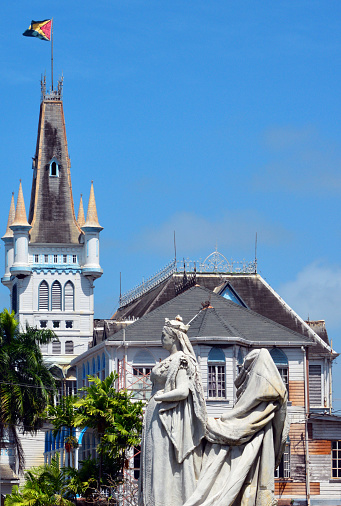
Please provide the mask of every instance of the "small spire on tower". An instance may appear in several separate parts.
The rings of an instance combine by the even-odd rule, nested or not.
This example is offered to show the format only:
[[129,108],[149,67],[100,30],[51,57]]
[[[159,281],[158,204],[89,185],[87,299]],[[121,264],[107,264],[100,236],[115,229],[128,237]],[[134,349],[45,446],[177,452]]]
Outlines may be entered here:
[[82,194],[80,194],[80,200],[78,212],[77,219],[78,224],[81,228],[85,223],[85,219],[83,203]]
[[26,226],[30,227],[29,222],[28,224],[27,218],[22,188],[21,179],[20,180],[19,189],[18,193],[17,202],[14,220],[11,225],[11,227],[14,226]]
[[91,185],[90,194],[87,213],[86,221],[83,227],[102,228],[99,224],[98,220],[97,211],[94,192],[93,183],[93,181],[91,181]]
[[10,228],[14,220],[15,216],[15,209],[14,192],[12,192],[11,202],[10,207],[8,218],[7,227],[6,231],[3,237],[4,238],[8,238],[13,237],[13,232]]

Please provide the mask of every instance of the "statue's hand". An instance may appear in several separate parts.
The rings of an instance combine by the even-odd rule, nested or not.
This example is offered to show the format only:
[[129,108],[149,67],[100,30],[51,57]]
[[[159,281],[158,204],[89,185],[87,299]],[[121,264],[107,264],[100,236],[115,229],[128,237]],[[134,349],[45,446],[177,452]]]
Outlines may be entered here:
[[156,401],[160,401],[163,399],[160,399],[160,395],[161,397],[164,393],[164,389],[160,389],[162,390],[158,390],[154,396],[154,398]]

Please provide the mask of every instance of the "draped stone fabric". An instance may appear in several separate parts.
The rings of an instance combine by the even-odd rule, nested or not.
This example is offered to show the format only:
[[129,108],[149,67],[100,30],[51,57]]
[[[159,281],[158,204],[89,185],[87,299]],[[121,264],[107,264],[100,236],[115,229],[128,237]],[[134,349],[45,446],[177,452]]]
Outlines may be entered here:
[[206,437],[207,442],[202,462],[202,466],[196,489],[186,502],[184,506],[268,506],[277,504],[274,495],[274,470],[280,462],[289,431],[289,425],[286,414],[287,391],[268,351],[263,349],[251,352],[246,358],[241,372],[236,381],[238,400],[234,408],[217,419],[208,418]]
[[[190,390],[188,398],[176,403],[157,402],[152,398],[147,408],[142,448],[142,460],[140,506],[271,506],[277,503],[274,497],[274,470],[281,458],[289,430],[286,413],[287,391],[268,351],[263,349],[253,351],[246,357],[241,371],[236,381],[238,399],[234,408],[223,414],[220,419],[207,418],[205,437],[203,432],[206,409],[197,405],[201,395]],[[180,352],[155,366],[153,380],[165,385],[176,369],[186,367],[190,371],[188,359]]]
[[[153,383],[153,393],[146,410],[141,448],[141,459],[139,501],[139,506],[169,506],[182,505],[195,490],[202,462],[202,447],[201,442],[204,438],[207,420],[205,403],[201,385],[197,381],[197,362],[180,350],[156,365],[152,370],[151,379]],[[155,402],[155,394],[162,391],[174,390],[177,373],[181,369],[186,369],[189,386],[189,394],[186,399],[174,402]]]

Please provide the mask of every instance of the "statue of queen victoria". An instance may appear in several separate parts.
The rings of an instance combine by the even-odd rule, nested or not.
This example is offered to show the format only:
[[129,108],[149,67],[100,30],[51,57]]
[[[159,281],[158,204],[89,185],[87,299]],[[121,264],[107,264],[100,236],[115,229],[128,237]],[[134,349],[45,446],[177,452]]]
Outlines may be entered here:
[[141,451],[141,465],[139,495],[139,506],[271,506],[277,504],[274,495],[274,470],[279,463],[287,437],[289,427],[287,422],[286,411],[287,391],[267,349],[251,351],[245,358],[244,363],[235,383],[237,388],[237,401],[234,408],[225,413],[218,419],[208,418],[199,368],[193,348],[187,336],[188,328],[179,316],[174,320],[166,319],[162,334],[162,345],[169,353],[169,357],[156,364],[151,373],[152,395],[146,409]]

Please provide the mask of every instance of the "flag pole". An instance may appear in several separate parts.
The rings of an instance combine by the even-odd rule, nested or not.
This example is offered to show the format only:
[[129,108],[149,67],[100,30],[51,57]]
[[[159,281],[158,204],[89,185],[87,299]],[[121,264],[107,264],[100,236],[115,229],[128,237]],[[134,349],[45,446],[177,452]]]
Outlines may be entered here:
[[53,19],[52,17],[51,28],[51,72],[52,88],[52,92],[53,90]]

